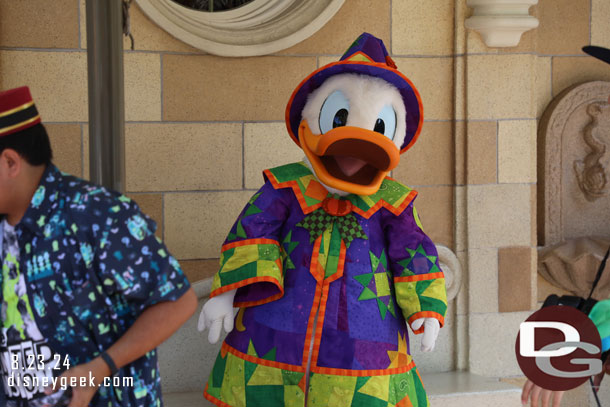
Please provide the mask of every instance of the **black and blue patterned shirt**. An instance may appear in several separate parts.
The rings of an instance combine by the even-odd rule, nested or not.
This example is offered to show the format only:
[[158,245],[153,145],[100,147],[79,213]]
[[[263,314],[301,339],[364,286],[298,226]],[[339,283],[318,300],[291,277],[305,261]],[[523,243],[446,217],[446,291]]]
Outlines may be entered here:
[[[62,355],[68,355],[72,366],[90,361],[117,341],[147,307],[159,302],[177,300],[190,286],[177,261],[171,256],[162,242],[155,236],[156,224],[142,213],[136,203],[125,196],[60,172],[54,165],[47,168],[24,216],[15,229],[19,240],[21,269],[24,274],[29,298],[37,325],[53,350]],[[162,405],[157,355],[154,350],[123,368],[116,375],[120,377],[133,377],[133,387],[101,387],[91,403],[92,406],[108,407],[127,406],[150,407]]]

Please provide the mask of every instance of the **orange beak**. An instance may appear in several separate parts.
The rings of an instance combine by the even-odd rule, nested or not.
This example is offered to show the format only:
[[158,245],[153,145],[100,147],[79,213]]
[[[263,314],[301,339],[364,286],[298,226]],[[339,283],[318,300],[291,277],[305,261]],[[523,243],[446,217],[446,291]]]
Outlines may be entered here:
[[370,195],[376,193],[387,173],[398,165],[400,158],[400,151],[390,139],[379,133],[357,127],[345,126],[335,128],[324,134],[318,135],[313,135],[307,123],[304,119],[299,126],[298,136],[300,144],[311,164],[317,177],[325,184],[336,189],[359,195]]

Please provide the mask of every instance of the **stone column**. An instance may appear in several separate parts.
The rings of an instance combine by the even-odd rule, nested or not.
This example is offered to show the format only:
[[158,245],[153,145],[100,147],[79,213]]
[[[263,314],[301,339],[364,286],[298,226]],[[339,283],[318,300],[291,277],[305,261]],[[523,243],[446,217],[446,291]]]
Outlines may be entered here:
[[464,20],[472,12],[460,0],[456,4],[456,46],[455,73],[456,172],[457,176],[456,201],[456,247],[465,269],[465,288],[459,302],[459,320],[464,340],[459,352],[459,367],[486,376],[521,375],[514,353],[514,343],[519,325],[530,313],[536,302],[536,241],[535,232],[536,194],[536,172],[537,84],[538,58],[534,53],[536,44],[535,31],[524,34],[519,46],[512,48],[487,48],[478,33],[464,29]]

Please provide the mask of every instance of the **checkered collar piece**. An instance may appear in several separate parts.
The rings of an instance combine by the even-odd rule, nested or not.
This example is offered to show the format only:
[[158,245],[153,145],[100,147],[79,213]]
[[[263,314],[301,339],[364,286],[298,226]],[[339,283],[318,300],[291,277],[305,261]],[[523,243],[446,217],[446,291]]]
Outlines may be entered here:
[[[331,199],[337,197],[327,191],[325,187],[320,183],[304,162],[298,162],[271,169],[264,170],[264,178],[273,184],[274,189],[287,188],[292,189],[304,214],[308,214],[322,207],[324,202],[327,198]],[[353,212],[367,219],[374,215],[380,208],[385,208],[397,216],[415,199],[417,192],[407,187],[390,177],[386,177],[382,183],[380,189],[374,194],[367,196],[350,194],[341,198],[351,203]]]

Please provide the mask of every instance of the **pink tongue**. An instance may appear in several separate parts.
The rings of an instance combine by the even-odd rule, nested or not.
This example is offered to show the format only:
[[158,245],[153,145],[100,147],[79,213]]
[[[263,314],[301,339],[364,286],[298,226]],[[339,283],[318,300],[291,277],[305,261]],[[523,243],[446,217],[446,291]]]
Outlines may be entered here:
[[334,156],[337,163],[342,172],[348,176],[351,176],[360,170],[366,163],[365,161],[355,158],[347,156]]

